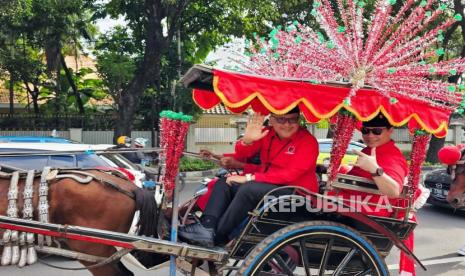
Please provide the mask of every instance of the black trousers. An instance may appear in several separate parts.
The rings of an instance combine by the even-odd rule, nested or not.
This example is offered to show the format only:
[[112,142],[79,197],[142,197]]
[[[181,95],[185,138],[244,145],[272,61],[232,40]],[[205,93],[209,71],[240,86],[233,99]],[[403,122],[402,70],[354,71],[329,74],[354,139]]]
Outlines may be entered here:
[[[216,239],[217,243],[222,243],[228,240],[228,236],[234,228],[238,226],[248,216],[248,212],[253,210],[264,196],[273,189],[283,186],[251,181],[244,184],[235,184],[230,186],[226,182],[226,178],[220,178],[214,186],[213,190],[203,214],[206,216],[211,216],[218,219],[216,230]],[[274,196],[292,194],[292,189],[283,189],[273,193]]]

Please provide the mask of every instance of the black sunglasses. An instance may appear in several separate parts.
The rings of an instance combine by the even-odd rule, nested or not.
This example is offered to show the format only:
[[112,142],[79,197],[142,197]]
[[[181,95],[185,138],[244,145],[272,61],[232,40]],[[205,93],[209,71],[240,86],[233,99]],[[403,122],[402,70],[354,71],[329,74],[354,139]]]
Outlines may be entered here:
[[362,134],[365,135],[369,134],[370,132],[374,134],[375,135],[381,135],[381,134],[383,131],[384,127],[369,128],[363,127],[361,129]]
[[285,118],[287,117],[282,117],[272,116],[276,121],[277,123],[281,124],[285,124],[287,121],[290,124],[294,124],[299,122],[300,117],[299,116],[295,117]]

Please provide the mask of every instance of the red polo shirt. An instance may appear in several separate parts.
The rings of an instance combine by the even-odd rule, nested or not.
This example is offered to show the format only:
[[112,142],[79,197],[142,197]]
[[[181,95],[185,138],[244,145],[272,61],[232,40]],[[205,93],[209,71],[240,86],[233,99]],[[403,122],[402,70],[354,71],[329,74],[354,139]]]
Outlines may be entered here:
[[318,142],[306,129],[301,128],[291,137],[287,139],[280,139],[272,128],[269,128],[269,132],[264,138],[249,145],[245,145],[240,142],[236,143],[235,150],[235,156],[239,158],[250,158],[260,151],[260,159],[261,161],[260,170],[254,173],[256,182],[264,182],[277,185],[291,185],[300,186],[314,192],[318,192],[318,186],[316,176],[316,160],[318,156]]
[[[388,175],[394,180],[396,181],[399,186],[399,191],[402,191],[404,181],[408,174],[408,166],[404,156],[392,140],[387,143],[376,148],[376,159],[378,164],[384,171]],[[370,195],[371,197],[368,202],[375,203],[383,202],[380,196],[351,190],[341,190],[339,194],[346,198],[354,195],[364,197]],[[353,167],[347,174],[372,179],[372,177],[370,173],[358,167]],[[391,213],[385,209],[378,212],[368,212],[373,215],[387,216]],[[399,201],[395,198],[388,198],[390,204],[397,206]],[[365,154],[371,155],[371,148],[367,147],[362,150]]]

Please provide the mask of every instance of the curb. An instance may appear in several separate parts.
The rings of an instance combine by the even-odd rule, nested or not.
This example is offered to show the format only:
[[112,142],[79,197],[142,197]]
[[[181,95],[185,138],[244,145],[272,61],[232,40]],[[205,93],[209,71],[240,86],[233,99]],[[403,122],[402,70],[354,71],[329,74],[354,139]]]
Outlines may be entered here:
[[204,171],[197,171],[181,172],[180,174],[184,177],[204,177],[214,175],[221,169],[219,168],[215,168],[217,169],[213,169]]
[[438,169],[445,168],[445,166],[422,166],[421,169],[423,171],[430,171]]

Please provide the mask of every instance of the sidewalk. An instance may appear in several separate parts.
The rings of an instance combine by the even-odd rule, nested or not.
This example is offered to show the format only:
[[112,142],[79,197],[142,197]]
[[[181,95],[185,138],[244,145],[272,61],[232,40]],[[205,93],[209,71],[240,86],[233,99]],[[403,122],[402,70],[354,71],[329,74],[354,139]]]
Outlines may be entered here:
[[190,178],[206,177],[214,175],[220,170],[220,168],[216,168],[214,169],[203,171],[198,171],[184,172],[180,173],[181,175],[187,179]]

